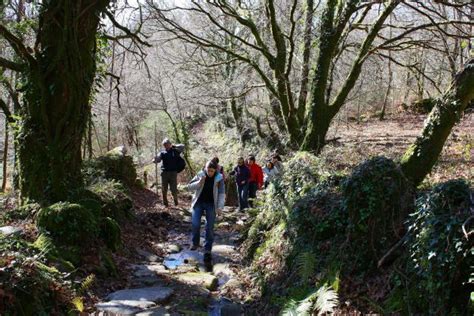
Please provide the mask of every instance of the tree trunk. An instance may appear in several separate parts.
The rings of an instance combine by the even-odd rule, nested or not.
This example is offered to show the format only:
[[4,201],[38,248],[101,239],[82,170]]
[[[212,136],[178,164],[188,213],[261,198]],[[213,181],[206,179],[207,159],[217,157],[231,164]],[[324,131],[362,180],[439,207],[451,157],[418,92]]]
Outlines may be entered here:
[[306,3],[307,4],[306,11],[305,23],[304,40],[304,46],[302,68],[300,87],[300,90],[298,96],[298,105],[297,110],[298,114],[298,118],[300,125],[304,125],[304,118],[306,110],[306,103],[307,99],[309,78],[310,64],[311,47],[312,39],[312,33],[314,0],[307,0]]
[[451,87],[437,100],[435,105],[427,119],[422,134],[407,150],[401,160],[401,167],[405,174],[415,185],[419,185],[430,171],[436,162],[441,152],[445,142],[455,124],[459,119],[463,112],[474,97],[474,59],[471,59],[461,72],[458,73],[452,83]]
[[30,69],[26,74],[27,84],[24,96],[24,104],[21,110],[22,119],[16,137],[18,141],[19,184],[22,200],[34,200],[40,202],[53,202],[66,199],[70,190],[82,185],[81,172],[81,144],[91,113],[89,99],[96,69],[95,56],[96,35],[99,24],[100,14],[107,6],[109,0],[77,2],[52,0],[44,4],[40,16],[40,22],[38,28],[37,49],[34,60],[29,58]]
[[9,123],[8,118],[5,118],[5,134],[4,143],[3,162],[3,172],[2,185],[2,189],[1,187],[2,192],[5,192],[6,188],[7,180],[7,169],[8,157],[9,137],[9,133],[8,131],[9,127]]

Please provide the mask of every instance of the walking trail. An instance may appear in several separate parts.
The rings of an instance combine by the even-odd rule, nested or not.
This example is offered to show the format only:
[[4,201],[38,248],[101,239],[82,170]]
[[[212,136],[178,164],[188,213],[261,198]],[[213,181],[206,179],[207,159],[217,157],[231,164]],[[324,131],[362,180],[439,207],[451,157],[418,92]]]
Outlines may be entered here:
[[[211,262],[204,262],[202,247],[197,251],[190,251],[191,214],[189,210],[190,196],[180,195],[180,207],[164,208],[155,193],[148,190],[142,190],[133,194],[136,217],[123,231],[124,250],[114,258],[119,267],[117,276],[120,282],[110,283],[108,288],[104,289],[99,302],[95,305],[96,311],[94,315],[224,315],[232,316],[243,314],[243,306],[230,300],[225,295],[226,289],[235,281],[234,277],[241,266],[241,256],[238,251],[239,230],[243,227],[246,215],[229,206],[225,208],[222,216],[216,220],[215,237]],[[204,217],[201,232],[201,246],[204,239]]]

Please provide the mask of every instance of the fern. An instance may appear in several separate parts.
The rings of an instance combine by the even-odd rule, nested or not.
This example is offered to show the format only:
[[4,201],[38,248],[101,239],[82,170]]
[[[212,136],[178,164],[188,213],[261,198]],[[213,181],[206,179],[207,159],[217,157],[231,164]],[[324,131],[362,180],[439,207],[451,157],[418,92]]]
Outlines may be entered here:
[[80,291],[81,293],[85,293],[93,284],[95,281],[95,276],[94,274],[90,274],[83,280],[81,284]]
[[317,315],[322,315],[326,313],[332,313],[339,304],[339,300],[337,292],[327,285],[324,285],[317,290],[301,301],[297,302],[292,300],[288,303],[283,311],[282,310],[281,316],[309,316],[317,313]]
[[84,307],[83,298],[81,297],[75,297],[71,302],[74,306],[76,310],[82,313],[83,311],[84,313]]
[[316,268],[316,255],[311,251],[306,251],[308,252],[303,252],[297,257],[296,262],[297,270],[300,277],[303,281],[306,281],[310,279],[310,278],[313,274]]

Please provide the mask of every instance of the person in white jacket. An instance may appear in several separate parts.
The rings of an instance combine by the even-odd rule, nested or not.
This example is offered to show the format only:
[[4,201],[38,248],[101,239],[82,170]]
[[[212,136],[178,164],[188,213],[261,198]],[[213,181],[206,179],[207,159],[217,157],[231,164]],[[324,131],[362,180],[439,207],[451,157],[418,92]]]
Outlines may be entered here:
[[267,187],[272,180],[279,174],[279,170],[275,167],[272,161],[267,161],[266,167],[263,169],[264,177],[264,187],[267,188]]
[[204,247],[205,258],[210,258],[211,254],[212,246],[214,239],[214,225],[216,217],[216,210],[219,214],[224,207],[225,195],[225,187],[223,177],[221,173],[217,172],[217,164],[212,161],[208,161],[204,169],[195,176],[187,186],[187,190],[195,192],[194,193],[191,205],[192,217],[192,243],[191,250],[197,250],[200,242],[200,234],[201,218],[204,214],[206,218],[206,233]]

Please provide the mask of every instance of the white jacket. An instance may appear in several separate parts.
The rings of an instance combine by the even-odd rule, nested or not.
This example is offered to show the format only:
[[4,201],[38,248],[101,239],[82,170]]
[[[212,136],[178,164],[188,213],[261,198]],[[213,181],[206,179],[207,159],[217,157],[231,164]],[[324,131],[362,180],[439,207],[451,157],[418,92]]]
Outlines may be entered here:
[[[223,177],[221,173],[216,172],[214,181],[213,194],[215,210],[224,208],[225,198],[225,186]],[[201,170],[190,182],[187,186],[187,190],[194,192],[191,205],[191,209],[193,208],[202,192],[204,185],[200,183],[201,179],[206,176],[205,172]]]

